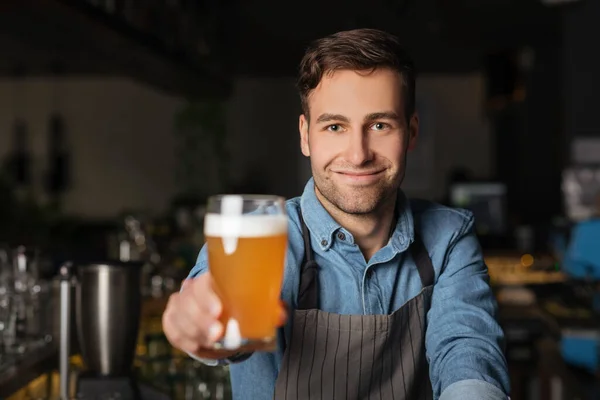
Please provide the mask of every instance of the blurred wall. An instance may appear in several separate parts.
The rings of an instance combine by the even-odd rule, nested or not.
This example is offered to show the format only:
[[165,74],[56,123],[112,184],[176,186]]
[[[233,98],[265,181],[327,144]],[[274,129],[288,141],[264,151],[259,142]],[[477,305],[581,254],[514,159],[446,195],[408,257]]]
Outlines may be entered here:
[[[455,167],[467,168],[474,177],[487,178],[494,175],[493,139],[489,120],[484,111],[485,99],[485,79],[482,73],[461,75],[423,75],[417,83],[417,99],[421,106],[421,137],[416,150],[421,145],[434,147],[432,152],[423,152],[424,158],[411,170],[410,154],[405,191],[420,197],[438,199],[445,195],[447,175]],[[417,168],[426,168],[427,164],[432,169],[431,176],[427,178],[427,187],[410,179],[410,174],[418,173]]]
[[[4,157],[11,143],[12,125],[16,114],[23,116],[28,124],[31,146],[35,159],[36,186],[40,189],[45,160],[47,122],[53,106],[53,93],[57,92],[56,103],[65,118],[73,160],[73,186],[66,199],[66,210],[71,213],[94,218],[110,217],[126,207],[158,211],[164,210],[177,192],[174,175],[176,165],[174,129],[174,115],[184,104],[183,99],[161,93],[127,79],[111,78],[66,78],[56,84],[52,79],[31,79],[18,84],[10,80],[0,80],[0,158]],[[227,112],[231,158],[230,169],[234,182],[243,183],[249,176],[260,177],[268,191],[289,197],[300,194],[305,181],[310,175],[309,163],[300,153],[297,124],[300,109],[293,78],[240,78],[235,84]],[[484,177],[492,173],[490,129],[482,110],[484,81],[480,74],[471,75],[423,76],[418,83],[419,102],[422,106],[422,122],[423,134],[421,146],[409,159],[409,173],[404,188],[410,193],[421,197],[438,198],[444,194],[446,174],[453,166],[463,166]]]
[[57,81],[31,78],[17,84],[13,81],[0,81],[0,157],[4,157],[12,141],[12,126],[16,115],[22,116],[27,122],[31,147],[34,157],[34,177],[37,190],[41,189],[43,172],[46,167],[47,125],[54,103],[64,117],[72,156],[72,186],[65,200],[65,210],[70,213],[93,217],[109,217],[126,207],[140,208],[153,210],[165,208],[174,191],[172,172],[175,164],[173,149],[173,114],[182,103],[179,99],[165,95],[126,79],[70,78]]
[[563,85],[565,97],[564,105],[565,109],[565,127],[568,138],[587,136],[600,137],[600,128],[598,120],[598,111],[600,107],[600,98],[598,94],[598,88],[600,84],[600,54],[592,49],[591,44],[600,32],[598,21],[600,17],[600,1],[583,1],[566,11],[564,21],[564,47],[563,59],[564,67],[564,81]]
[[240,184],[250,177],[273,193],[287,197],[292,197],[299,194],[307,177],[304,173],[305,162],[299,148],[298,120],[301,110],[293,79],[277,78],[240,78],[235,82],[228,109],[228,118],[229,140],[232,164],[230,168],[233,181]]

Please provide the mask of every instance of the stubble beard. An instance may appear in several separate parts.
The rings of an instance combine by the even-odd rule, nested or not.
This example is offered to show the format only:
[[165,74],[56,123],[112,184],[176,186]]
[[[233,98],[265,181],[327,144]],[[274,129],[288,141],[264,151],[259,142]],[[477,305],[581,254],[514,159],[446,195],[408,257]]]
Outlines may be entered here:
[[364,216],[376,213],[393,198],[394,200],[397,195],[400,183],[380,181],[375,184],[366,186],[359,186],[352,188],[340,188],[330,179],[320,177],[313,173],[316,189],[323,198],[335,208],[346,214],[358,216]]

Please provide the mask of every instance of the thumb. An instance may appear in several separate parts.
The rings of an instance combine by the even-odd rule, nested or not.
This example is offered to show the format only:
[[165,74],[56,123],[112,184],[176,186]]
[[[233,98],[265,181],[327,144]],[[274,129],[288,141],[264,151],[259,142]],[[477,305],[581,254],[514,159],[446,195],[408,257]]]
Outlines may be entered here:
[[182,291],[187,287],[193,282],[194,278],[187,278],[182,282],[181,286],[180,291]]

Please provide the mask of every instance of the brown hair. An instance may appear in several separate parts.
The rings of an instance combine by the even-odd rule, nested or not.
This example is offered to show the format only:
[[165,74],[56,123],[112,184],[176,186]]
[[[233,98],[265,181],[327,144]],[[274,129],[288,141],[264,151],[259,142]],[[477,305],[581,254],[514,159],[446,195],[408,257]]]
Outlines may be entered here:
[[408,122],[415,111],[415,69],[411,59],[401,46],[397,37],[382,31],[374,29],[358,29],[339,32],[313,42],[308,48],[300,64],[297,86],[299,91],[303,112],[308,118],[309,112],[307,100],[312,90],[316,88],[325,74],[340,70],[370,71],[381,68],[389,68],[398,72],[403,80],[403,88],[406,118]]

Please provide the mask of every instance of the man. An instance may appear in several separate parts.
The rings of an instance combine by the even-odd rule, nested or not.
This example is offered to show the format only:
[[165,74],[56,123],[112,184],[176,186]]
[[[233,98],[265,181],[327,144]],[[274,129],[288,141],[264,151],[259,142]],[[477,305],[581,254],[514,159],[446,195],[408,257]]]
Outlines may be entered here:
[[400,189],[405,170],[407,152],[415,147],[420,124],[415,109],[415,72],[411,62],[394,37],[378,30],[362,29],[338,33],[315,42],[306,52],[300,67],[299,88],[303,112],[299,120],[301,151],[310,158],[313,176],[301,197],[286,202],[290,220],[289,245],[281,298],[289,307],[289,318],[281,331],[278,352],[234,356],[209,350],[209,346],[224,333],[217,319],[222,307],[212,288],[205,247],[181,292],[172,296],[163,317],[164,331],[173,345],[196,357],[229,362],[235,399],[430,399],[506,399],[509,388],[506,363],[502,350],[503,333],[495,319],[496,305],[488,281],[487,271],[474,231],[472,213],[421,201],[409,201]]

